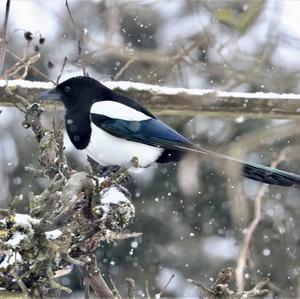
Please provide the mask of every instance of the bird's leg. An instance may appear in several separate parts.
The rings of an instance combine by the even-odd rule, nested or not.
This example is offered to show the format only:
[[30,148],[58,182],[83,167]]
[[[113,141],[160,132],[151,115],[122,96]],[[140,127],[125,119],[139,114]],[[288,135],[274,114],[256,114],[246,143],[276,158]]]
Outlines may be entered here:
[[138,166],[138,159],[137,157],[133,157],[126,165],[122,167],[116,172],[114,174],[112,177],[112,179],[116,180],[117,179],[121,176],[123,175],[121,174],[127,174],[129,169],[132,167],[137,168]]
[[121,168],[120,166],[116,165],[111,165],[109,166],[102,166],[100,170],[96,173],[101,177],[108,177],[112,176],[118,172]]
[[112,175],[117,172],[120,168],[118,165],[103,166],[90,157],[89,158],[89,155],[87,159],[90,167],[90,173],[95,175],[98,177],[108,177]]
[[107,187],[111,185],[114,180],[117,183],[119,183],[123,181],[128,175],[128,170],[132,167],[137,168],[138,166],[138,159],[137,157],[133,157],[130,161],[129,163],[124,166],[119,168],[116,172],[101,184],[101,187]]

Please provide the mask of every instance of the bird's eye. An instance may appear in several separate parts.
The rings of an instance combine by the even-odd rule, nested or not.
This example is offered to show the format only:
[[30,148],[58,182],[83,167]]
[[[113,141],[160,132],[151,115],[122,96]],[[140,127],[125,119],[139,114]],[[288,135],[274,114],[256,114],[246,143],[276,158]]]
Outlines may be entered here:
[[65,86],[64,89],[65,94],[66,93],[70,93],[71,89],[71,87],[69,86]]

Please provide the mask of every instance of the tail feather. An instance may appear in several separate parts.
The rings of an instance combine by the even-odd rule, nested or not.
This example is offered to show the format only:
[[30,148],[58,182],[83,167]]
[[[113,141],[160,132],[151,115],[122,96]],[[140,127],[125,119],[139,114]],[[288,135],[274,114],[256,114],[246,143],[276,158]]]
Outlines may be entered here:
[[191,152],[195,152],[202,155],[206,155],[210,157],[212,162],[216,160],[223,163],[229,161],[235,165],[241,171],[241,175],[247,178],[257,181],[272,185],[283,186],[289,186],[300,185],[300,175],[288,172],[278,169],[240,160],[224,155],[217,153],[212,152],[201,148],[194,147],[192,148],[183,148]]
[[246,162],[241,162],[242,164],[242,175],[245,177],[271,185],[286,186],[300,185],[300,176],[295,174],[280,170],[275,168],[267,167],[260,165],[252,163]]

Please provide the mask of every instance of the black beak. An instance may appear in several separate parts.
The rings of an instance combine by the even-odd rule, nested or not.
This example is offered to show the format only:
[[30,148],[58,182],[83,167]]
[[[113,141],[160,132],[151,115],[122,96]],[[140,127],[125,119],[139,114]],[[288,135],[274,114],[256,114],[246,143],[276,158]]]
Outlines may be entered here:
[[37,96],[37,100],[40,101],[47,101],[45,100],[54,101],[62,101],[63,99],[63,94],[60,92],[55,88],[52,89],[47,91],[42,92]]

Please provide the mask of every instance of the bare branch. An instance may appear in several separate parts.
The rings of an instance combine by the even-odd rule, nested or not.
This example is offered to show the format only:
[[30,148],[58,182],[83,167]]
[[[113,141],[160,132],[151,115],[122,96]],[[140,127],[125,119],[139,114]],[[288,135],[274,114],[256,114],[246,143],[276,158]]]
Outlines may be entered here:
[[66,0],[65,4],[67,8],[70,18],[72,22],[73,28],[73,30],[76,36],[78,45],[78,54],[80,58],[83,72],[83,75],[86,76],[86,67],[84,58],[82,52],[82,48],[81,39],[78,30],[79,29],[75,26],[78,26],[75,22],[73,18],[68,4],[68,0]]
[[113,299],[113,294],[112,292],[107,285],[103,278],[97,265],[96,258],[93,256],[88,266],[89,267],[78,267],[85,279],[90,285],[94,290],[96,294],[99,298],[104,298]]
[[173,279],[174,279],[175,275],[176,274],[172,274],[167,282],[160,292],[159,291],[158,298],[161,298],[167,289]]
[[[263,197],[269,188],[267,184],[263,184],[260,188],[256,196],[254,201],[255,209],[255,214],[254,218],[248,227],[245,235],[242,242],[240,253],[236,269],[236,277],[238,290],[243,293],[245,284],[244,279],[244,271],[248,257],[249,257],[250,245],[253,235],[258,225],[261,220],[262,206],[262,201]],[[286,148],[280,154],[276,160],[271,163],[271,167],[275,168],[281,162],[286,159]]]
[[138,60],[134,57],[132,58],[125,63],[125,64],[113,78],[113,79],[111,80],[116,81],[124,74],[124,72],[136,61]]

